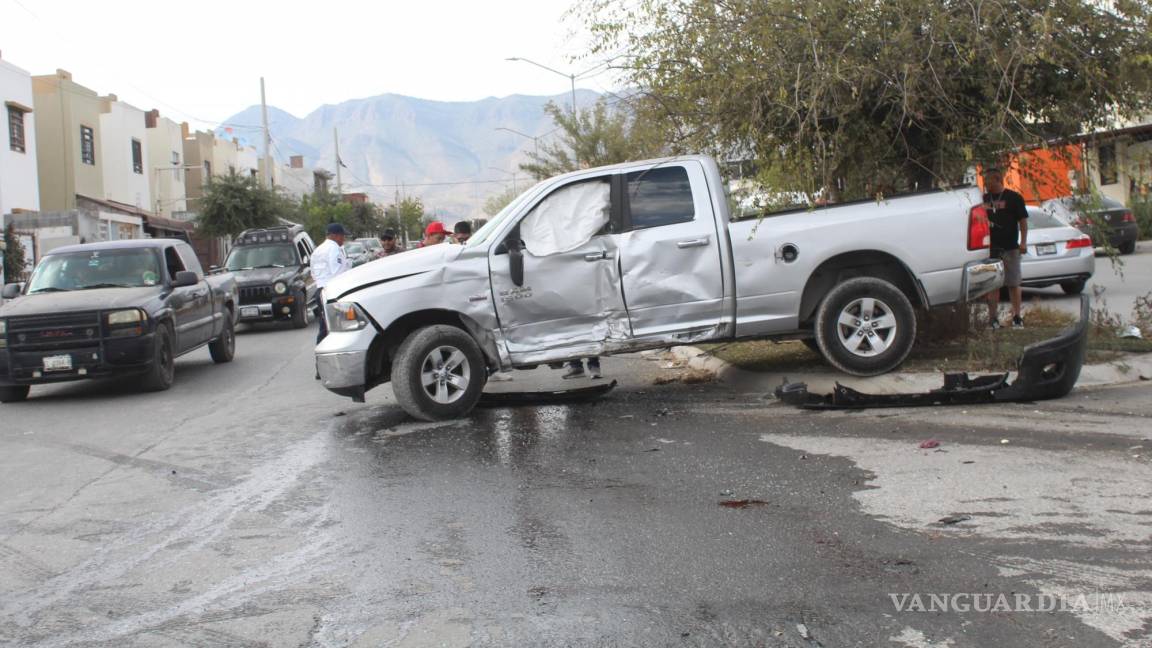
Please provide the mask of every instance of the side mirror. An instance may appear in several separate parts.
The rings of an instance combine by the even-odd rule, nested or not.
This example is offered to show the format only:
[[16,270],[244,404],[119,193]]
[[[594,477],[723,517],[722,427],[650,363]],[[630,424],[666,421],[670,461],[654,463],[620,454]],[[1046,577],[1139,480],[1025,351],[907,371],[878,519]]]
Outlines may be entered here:
[[199,280],[195,272],[189,271],[178,271],[171,285],[175,288],[194,286],[199,282]]
[[24,284],[22,283],[11,283],[4,286],[2,292],[0,292],[0,296],[4,299],[14,299],[20,296],[22,292]]

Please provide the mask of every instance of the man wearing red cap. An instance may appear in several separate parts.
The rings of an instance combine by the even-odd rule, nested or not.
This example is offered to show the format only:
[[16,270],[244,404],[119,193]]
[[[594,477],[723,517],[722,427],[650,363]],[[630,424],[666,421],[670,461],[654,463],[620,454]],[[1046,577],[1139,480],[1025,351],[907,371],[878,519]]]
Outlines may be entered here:
[[443,243],[449,233],[441,221],[433,221],[427,225],[424,234],[424,239],[420,242],[419,247],[424,247]]

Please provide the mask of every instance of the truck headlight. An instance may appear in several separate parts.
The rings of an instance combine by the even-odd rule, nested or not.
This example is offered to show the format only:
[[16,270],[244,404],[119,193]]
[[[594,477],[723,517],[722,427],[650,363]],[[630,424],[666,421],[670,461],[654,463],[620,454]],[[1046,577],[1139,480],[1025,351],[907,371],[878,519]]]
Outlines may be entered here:
[[110,335],[115,337],[126,336],[142,335],[144,331],[144,324],[147,320],[147,315],[141,309],[125,309],[106,313],[105,318]]
[[327,304],[329,330],[334,331],[354,331],[364,329],[368,324],[368,319],[359,306],[353,303],[337,303]]
[[285,294],[288,290],[287,285],[283,282],[277,282],[273,285],[273,289],[276,294],[281,295]]

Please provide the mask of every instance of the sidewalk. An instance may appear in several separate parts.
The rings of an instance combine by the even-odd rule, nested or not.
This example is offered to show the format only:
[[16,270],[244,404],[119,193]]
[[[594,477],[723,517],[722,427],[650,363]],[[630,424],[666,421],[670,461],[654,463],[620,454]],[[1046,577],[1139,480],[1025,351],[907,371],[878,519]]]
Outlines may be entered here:
[[[894,372],[878,376],[861,378],[838,372],[834,370],[798,373],[772,372],[757,372],[740,369],[696,347],[678,346],[669,351],[688,368],[710,372],[721,382],[740,392],[774,393],[775,388],[787,382],[805,382],[813,393],[829,393],[837,382],[860,391],[877,394],[888,394],[927,391],[942,386],[942,374],[938,372]],[[1152,354],[1133,354],[1109,363],[1084,366],[1076,387],[1090,387],[1152,380]]]

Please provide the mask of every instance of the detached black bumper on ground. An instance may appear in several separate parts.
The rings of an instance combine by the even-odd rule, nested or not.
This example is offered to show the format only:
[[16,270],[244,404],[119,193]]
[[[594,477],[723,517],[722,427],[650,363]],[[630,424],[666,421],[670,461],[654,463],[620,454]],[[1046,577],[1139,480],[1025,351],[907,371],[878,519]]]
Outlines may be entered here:
[[777,388],[776,396],[785,403],[807,409],[862,409],[867,408],[973,404],[1018,401],[1033,401],[1060,398],[1071,392],[1083,367],[1089,326],[1089,302],[1087,296],[1081,296],[1080,320],[1056,337],[1027,346],[1017,362],[1017,378],[1009,383],[1009,373],[974,376],[964,373],[945,373],[943,387],[923,393],[891,394],[882,395],[862,393],[837,383],[832,393],[823,395],[809,393],[805,383],[790,383]]

